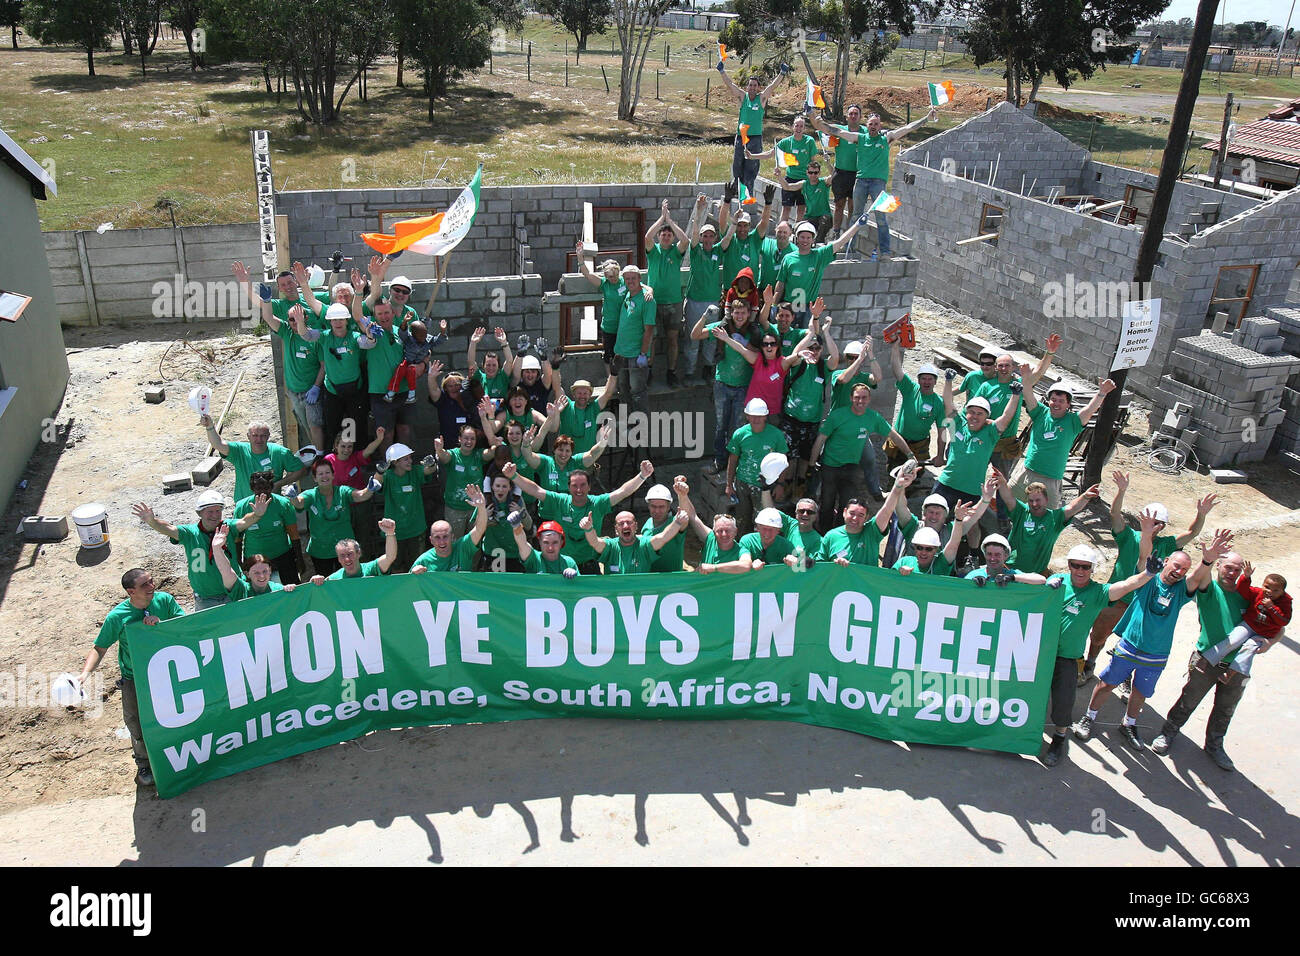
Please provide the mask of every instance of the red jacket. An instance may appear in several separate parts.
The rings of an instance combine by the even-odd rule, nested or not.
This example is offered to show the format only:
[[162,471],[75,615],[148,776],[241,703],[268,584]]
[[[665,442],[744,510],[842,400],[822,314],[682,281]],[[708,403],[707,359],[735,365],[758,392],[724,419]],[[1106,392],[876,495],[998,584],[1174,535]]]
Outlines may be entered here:
[[1237,592],[1248,601],[1248,606],[1243,615],[1242,623],[1247,625],[1259,636],[1271,639],[1277,637],[1285,626],[1290,622],[1292,614],[1292,600],[1290,595],[1284,592],[1271,606],[1261,608],[1260,603],[1264,596],[1263,589],[1250,586],[1250,576],[1243,574],[1238,579]]
[[[728,307],[733,300],[740,298],[745,299],[751,307],[751,315],[756,316],[761,303],[760,295],[755,282],[752,269],[746,267],[741,269],[726,292],[725,297],[725,302]],[[742,277],[748,279],[751,287],[749,292],[742,293],[737,290],[736,284]]]

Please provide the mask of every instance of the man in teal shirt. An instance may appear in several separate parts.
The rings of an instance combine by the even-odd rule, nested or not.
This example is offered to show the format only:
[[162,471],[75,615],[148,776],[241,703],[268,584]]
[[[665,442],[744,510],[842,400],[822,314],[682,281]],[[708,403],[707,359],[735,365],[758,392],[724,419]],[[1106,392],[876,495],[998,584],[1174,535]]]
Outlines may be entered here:
[[688,511],[679,510],[674,519],[661,531],[652,535],[638,534],[635,515],[628,510],[615,515],[615,537],[601,537],[594,529],[591,516],[586,514],[579,522],[587,543],[598,556],[604,574],[651,573],[658,554],[689,524],[690,518]]
[[811,307],[820,294],[820,286],[825,268],[846,245],[851,242],[860,225],[860,219],[851,225],[831,243],[814,246],[817,229],[812,223],[802,222],[796,226],[794,237],[796,249],[785,256],[778,268],[775,296],[777,302],[790,301],[795,314],[795,324],[801,328],[807,328]]
[[872,520],[868,521],[868,507],[856,498],[848,501],[843,511],[844,524],[828,531],[823,537],[815,559],[820,562],[832,562],[841,566],[852,564],[879,567],[880,543],[889,526],[890,520],[899,499],[915,477],[915,473],[900,469],[888,496]]
[[201,419],[213,449],[233,466],[235,473],[233,500],[239,502],[251,495],[250,478],[254,472],[273,472],[275,492],[294,483],[308,471],[296,455],[283,445],[270,442],[271,429],[267,421],[255,420],[248,425],[247,442],[232,441],[227,443],[217,431],[211,417],[205,414]]

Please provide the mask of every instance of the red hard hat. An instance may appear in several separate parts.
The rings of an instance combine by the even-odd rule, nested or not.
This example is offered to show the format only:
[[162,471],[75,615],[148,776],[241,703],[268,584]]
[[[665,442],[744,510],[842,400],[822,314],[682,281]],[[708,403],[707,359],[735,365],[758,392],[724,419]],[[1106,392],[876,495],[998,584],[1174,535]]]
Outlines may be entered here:
[[562,526],[559,522],[552,520],[541,523],[538,529],[538,535],[540,540],[540,535],[546,532],[553,532],[559,535],[562,543],[565,541],[565,533]]

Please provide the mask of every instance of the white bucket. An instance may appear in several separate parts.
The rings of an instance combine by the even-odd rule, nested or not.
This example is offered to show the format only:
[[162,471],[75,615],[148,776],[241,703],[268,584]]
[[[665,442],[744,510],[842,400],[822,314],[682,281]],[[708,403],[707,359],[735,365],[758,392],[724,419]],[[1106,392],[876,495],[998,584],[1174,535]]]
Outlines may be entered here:
[[92,549],[102,547],[108,543],[108,522],[106,508],[98,502],[79,506],[70,513],[76,527],[82,547]]

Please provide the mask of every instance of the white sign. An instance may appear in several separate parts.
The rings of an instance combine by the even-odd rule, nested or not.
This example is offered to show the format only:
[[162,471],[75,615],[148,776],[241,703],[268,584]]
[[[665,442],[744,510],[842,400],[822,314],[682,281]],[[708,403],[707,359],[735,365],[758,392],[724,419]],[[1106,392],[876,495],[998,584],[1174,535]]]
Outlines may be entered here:
[[1159,326],[1161,300],[1157,299],[1130,301],[1123,304],[1121,333],[1118,347],[1111,371],[1145,366],[1154,346]]
[[251,131],[255,180],[259,217],[259,233],[264,279],[270,281],[275,279],[278,269],[275,236],[275,218],[274,195],[269,147],[269,133],[265,130]]

